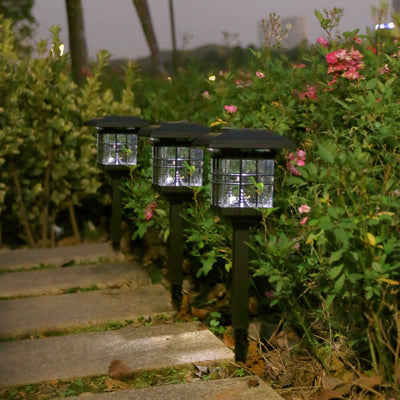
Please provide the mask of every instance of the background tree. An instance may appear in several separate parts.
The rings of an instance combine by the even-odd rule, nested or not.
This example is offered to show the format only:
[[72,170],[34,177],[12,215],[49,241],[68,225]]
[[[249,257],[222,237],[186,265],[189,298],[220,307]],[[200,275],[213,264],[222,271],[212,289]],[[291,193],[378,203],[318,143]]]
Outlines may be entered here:
[[160,50],[159,49],[157,40],[151,19],[150,10],[148,5],[147,0],[133,0],[133,2],[140,20],[146,40],[150,49],[154,71],[158,74],[164,74],[165,72],[164,66]]
[[36,24],[36,21],[32,13],[32,9],[34,4],[34,0],[0,0],[0,14],[3,14],[5,18],[8,18],[13,21],[13,28],[18,40],[18,48],[28,52],[32,49],[28,44],[26,40],[32,37],[33,31]]
[[69,37],[69,43],[71,58],[72,75],[76,83],[81,84],[84,80],[86,76],[85,72],[88,65],[88,54],[85,34],[83,10],[81,0],[66,0],[66,6],[68,23]]

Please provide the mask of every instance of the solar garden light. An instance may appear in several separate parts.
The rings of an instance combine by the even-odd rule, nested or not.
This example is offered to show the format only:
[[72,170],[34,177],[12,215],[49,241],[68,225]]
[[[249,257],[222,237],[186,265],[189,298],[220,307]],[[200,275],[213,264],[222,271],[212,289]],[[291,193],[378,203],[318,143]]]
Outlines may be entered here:
[[233,227],[232,250],[232,324],[234,329],[235,351],[235,361],[245,361],[248,343],[247,334],[249,323],[249,313],[248,309],[249,295],[248,243],[249,239],[249,227],[258,224],[261,218],[260,208],[273,208],[274,178],[274,158],[278,150],[287,147],[294,147],[293,143],[288,139],[265,130],[224,128],[221,132],[213,133],[195,143],[199,145],[206,145],[212,153],[211,190],[211,205],[215,212],[229,221]]
[[153,160],[153,169],[152,180],[153,188],[167,199],[170,205],[170,211],[169,216],[170,224],[168,269],[171,288],[172,303],[175,309],[180,310],[182,299],[183,265],[183,220],[182,215],[184,202],[192,200],[193,194],[193,187],[203,186],[203,148],[192,147],[193,140],[206,135],[210,130],[206,127],[199,124],[182,121],[180,122],[168,122],[155,126],[150,126],[141,130],[140,134],[149,137],[152,142]]
[[137,149],[138,131],[148,124],[145,120],[132,116],[105,116],[98,118],[90,119],[83,124],[87,126],[94,126],[97,132],[97,155],[98,165],[107,172],[111,176],[112,184],[112,205],[110,231],[110,236],[114,250],[120,249],[121,229],[121,178],[129,173],[129,167],[137,164]]

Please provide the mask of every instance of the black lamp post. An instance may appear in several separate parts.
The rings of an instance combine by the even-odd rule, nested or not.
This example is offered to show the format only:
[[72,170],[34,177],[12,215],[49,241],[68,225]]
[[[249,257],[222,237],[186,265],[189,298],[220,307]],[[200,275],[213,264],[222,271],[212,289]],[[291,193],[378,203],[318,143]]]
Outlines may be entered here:
[[190,200],[193,196],[193,187],[203,186],[203,149],[191,146],[194,140],[209,133],[209,129],[199,124],[186,122],[169,122],[154,126],[150,126],[141,130],[140,135],[149,137],[153,145],[153,174],[152,181],[154,189],[167,198],[170,204],[170,226],[168,266],[172,300],[173,306],[179,311],[181,306],[183,274],[182,268],[184,247],[182,238],[183,224],[182,214],[183,210],[183,203]]
[[104,116],[106,117],[96,118],[86,121],[83,125],[90,126],[95,126],[97,133],[98,165],[111,175],[112,183],[112,206],[110,230],[110,235],[113,247],[116,251],[120,248],[121,230],[121,178],[129,173],[129,166],[137,165],[137,145],[138,131],[143,127],[149,125],[146,121],[137,117],[129,116]]
[[247,352],[247,334],[249,323],[248,301],[249,297],[249,282],[248,255],[249,227],[259,222],[261,217],[260,208],[273,208],[274,160],[276,152],[280,149],[294,146],[290,140],[266,130],[244,129],[235,129],[225,128],[222,132],[209,134],[206,139],[201,139],[195,143],[208,146],[212,153],[211,202],[212,208],[221,216],[225,218],[231,223],[233,228],[232,249],[232,324],[234,329],[235,351],[235,361],[245,361]]

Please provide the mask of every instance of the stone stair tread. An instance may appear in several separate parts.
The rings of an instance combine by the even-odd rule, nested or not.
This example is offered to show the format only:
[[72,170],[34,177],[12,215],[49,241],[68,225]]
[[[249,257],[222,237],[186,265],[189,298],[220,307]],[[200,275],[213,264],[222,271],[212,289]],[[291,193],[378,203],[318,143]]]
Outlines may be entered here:
[[115,360],[120,360],[126,364],[134,371],[158,369],[188,365],[194,363],[224,361],[233,361],[233,352],[208,330],[202,329],[200,323],[179,323],[181,324],[161,325],[146,327],[142,326],[138,327],[129,326],[119,330],[97,333],[86,333],[38,339],[4,342],[0,343],[0,387],[6,387],[50,381],[57,379],[70,379],[107,374],[110,363]]
[[92,243],[70,246],[66,246],[50,248],[24,249],[12,250],[0,250],[0,270],[11,270],[35,267],[42,264],[59,266],[71,262],[85,262],[99,259],[100,258],[116,258],[117,254],[114,252],[110,243]]
[[0,297],[12,297],[28,295],[33,296],[48,294],[56,294],[71,288],[87,288],[93,285],[103,288],[108,288],[122,285],[128,282],[130,287],[147,285],[151,282],[145,270],[135,262],[125,262],[123,263],[106,263],[90,265],[48,269],[23,271],[4,274],[0,277]]
[[90,326],[110,322],[119,322],[127,320],[134,320],[141,316],[167,313],[173,311],[170,301],[170,294],[161,284],[139,287],[132,289],[108,289],[57,295],[53,295],[0,301],[0,338],[20,337],[24,335]]
[[284,399],[257,376],[246,376],[248,377],[226,379],[207,381],[199,381],[188,383],[166,385],[142,389],[126,390],[100,394],[88,394],[83,397],[70,397],[69,400],[76,400],[84,398],[90,400],[189,400],[250,400],[282,400]]

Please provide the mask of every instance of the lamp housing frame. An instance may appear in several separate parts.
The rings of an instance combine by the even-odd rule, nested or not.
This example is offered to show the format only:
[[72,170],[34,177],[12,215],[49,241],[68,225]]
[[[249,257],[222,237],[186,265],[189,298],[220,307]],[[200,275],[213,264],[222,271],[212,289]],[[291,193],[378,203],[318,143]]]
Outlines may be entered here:
[[[141,130],[140,135],[148,137],[152,143],[152,158],[153,166],[152,185],[155,190],[169,197],[179,195],[184,199],[193,193],[193,187],[203,186],[204,161],[204,150],[200,147],[193,146],[193,142],[200,137],[207,135],[210,132],[208,128],[198,123],[192,123],[185,121],[179,121],[177,122],[165,122],[159,125],[151,126],[145,128]],[[171,172],[169,175],[171,179],[169,185],[164,182],[166,172]]]
[[[250,184],[244,181],[254,178],[255,181],[253,186],[256,191],[257,185],[263,184],[265,189],[265,182],[273,195],[274,177],[274,161],[277,153],[280,149],[287,148],[294,148],[293,142],[284,136],[278,135],[268,130],[248,128],[241,129],[237,128],[224,128],[219,132],[214,132],[196,141],[194,145],[205,146],[210,150],[212,159],[211,184],[211,207],[214,212],[220,216],[230,219],[239,223],[241,221],[245,224],[256,220],[261,216],[260,208],[272,208],[272,197],[270,206],[266,207],[259,203],[259,194],[256,195],[256,201],[254,206],[242,206],[242,195],[241,191],[242,187],[250,188]],[[231,183],[231,186],[237,185],[240,193],[239,198],[239,205],[235,207],[222,206],[220,199],[223,192],[222,185],[230,186],[225,180],[236,175],[239,179],[238,184]],[[224,161],[232,161],[238,163],[240,169],[239,173],[233,174],[223,173],[222,168]],[[248,173],[242,173],[242,168],[243,162],[254,162],[256,173],[252,174]],[[264,162],[268,162],[271,173],[266,175],[262,175],[257,173],[258,166]],[[272,178],[263,182],[261,176]]]
[[[138,148],[137,144],[139,131],[144,127],[150,124],[146,121],[136,116],[102,116],[104,117],[94,118],[85,122],[84,125],[96,127],[97,135],[97,160],[99,167],[113,175],[125,174],[131,166],[137,165],[137,156]],[[121,161],[123,157],[119,152],[133,152],[130,160],[126,162]],[[113,161],[105,162],[104,158],[114,151]],[[106,136],[106,135],[115,135],[114,139]]]

